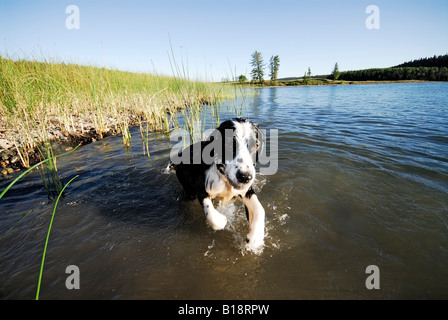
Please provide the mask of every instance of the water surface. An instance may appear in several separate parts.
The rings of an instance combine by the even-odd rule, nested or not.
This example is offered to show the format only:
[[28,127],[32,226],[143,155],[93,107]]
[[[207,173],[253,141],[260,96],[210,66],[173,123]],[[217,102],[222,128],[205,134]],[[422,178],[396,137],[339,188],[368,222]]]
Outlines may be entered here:
[[[247,100],[244,112],[263,129],[279,129],[279,166],[276,175],[258,176],[256,189],[267,213],[265,248],[260,255],[244,250],[244,240],[248,225],[240,201],[221,209],[231,220],[225,230],[216,232],[206,225],[202,210],[196,201],[184,201],[182,190],[174,175],[162,174],[169,160],[171,142],[163,134],[152,134],[150,142],[151,158],[144,157],[137,127],[133,132],[133,145],[128,151],[124,151],[121,136],[110,137],[86,146],[60,159],[58,166],[65,182],[75,175],[80,175],[69,187],[58,208],[50,237],[40,295],[41,299],[365,299],[448,298],[448,83],[404,84],[278,88],[259,89],[257,95]],[[0,202],[0,234],[4,235],[25,213],[31,212],[20,224],[0,240],[0,297],[4,299],[34,299],[43,248],[54,200],[48,200],[39,175],[34,172],[14,186]],[[81,290],[68,290],[65,286],[67,265],[78,265],[81,275]],[[365,283],[368,265],[377,265],[380,271],[380,289],[367,290]],[[1,180],[0,190],[10,181]],[[221,113],[221,119],[228,117],[228,111]]]

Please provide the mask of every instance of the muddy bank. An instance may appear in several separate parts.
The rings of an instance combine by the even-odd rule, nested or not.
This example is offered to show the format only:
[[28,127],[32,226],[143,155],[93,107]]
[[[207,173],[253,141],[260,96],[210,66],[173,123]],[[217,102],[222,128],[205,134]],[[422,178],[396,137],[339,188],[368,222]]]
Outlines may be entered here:
[[[100,131],[94,127],[94,125],[85,121],[80,124],[75,124],[70,131],[63,130],[59,121],[53,119],[48,126],[47,134],[52,144],[55,154],[59,154],[69,150],[80,144],[85,145],[95,141],[100,140],[108,136],[119,134],[121,133],[118,126],[112,122],[107,126],[105,130]],[[6,177],[15,172],[29,167],[43,160],[42,156],[39,149],[43,150],[42,143],[37,140],[36,147],[32,148],[25,153],[19,151],[17,131],[4,129],[0,124],[0,177]],[[137,121],[131,121],[128,126],[136,125]]]

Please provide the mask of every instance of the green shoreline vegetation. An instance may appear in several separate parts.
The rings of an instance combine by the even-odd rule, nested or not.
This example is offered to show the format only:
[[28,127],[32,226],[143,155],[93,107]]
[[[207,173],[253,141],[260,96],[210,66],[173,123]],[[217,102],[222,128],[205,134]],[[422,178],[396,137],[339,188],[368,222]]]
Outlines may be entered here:
[[[10,173],[14,170],[29,167],[33,164],[54,155],[51,148],[51,141],[89,142],[114,134],[122,134],[125,147],[130,145],[129,127],[140,126],[141,135],[146,142],[146,151],[148,142],[148,132],[166,132],[178,126],[177,114],[180,110],[187,117],[197,113],[204,106],[217,104],[223,99],[235,97],[236,92],[235,88],[224,84],[195,81],[188,79],[183,69],[176,64],[174,57],[172,64],[176,76],[172,77],[140,73],[134,73],[103,68],[50,61],[39,62],[22,60],[18,61],[0,55],[0,158],[3,174]],[[15,153],[1,156],[8,150]]]
[[270,87],[293,86],[332,85],[361,84],[390,83],[441,81],[448,81],[448,55],[442,55],[410,61],[393,67],[385,68],[374,68],[350,71],[339,71],[338,63],[336,63],[332,72],[328,75],[324,75],[312,76],[311,68],[309,66],[303,77],[295,77],[279,79],[277,78],[280,62],[279,56],[272,56],[269,65],[269,71],[270,80],[263,80],[265,65],[262,54],[256,50],[252,55],[250,64],[253,68],[251,72],[252,79],[250,82],[245,75],[240,75],[232,81],[227,80],[222,82],[242,85],[246,87]]
[[303,80],[302,78],[298,78],[294,80],[280,80],[274,81],[268,80],[264,80],[262,84],[257,82],[255,83],[250,81],[246,82],[224,82],[235,85],[242,86],[245,88],[259,88],[282,87],[296,87],[319,86],[329,86],[350,85],[373,84],[381,84],[404,83],[417,83],[432,82],[428,80],[368,80],[358,81],[336,80],[329,79],[318,77],[313,77],[307,80]]

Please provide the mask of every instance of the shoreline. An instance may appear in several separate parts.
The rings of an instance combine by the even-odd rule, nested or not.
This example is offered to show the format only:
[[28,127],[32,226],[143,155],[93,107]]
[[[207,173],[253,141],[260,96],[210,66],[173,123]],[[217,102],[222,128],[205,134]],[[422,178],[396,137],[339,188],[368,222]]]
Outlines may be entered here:
[[414,83],[444,83],[445,81],[416,80],[387,80],[375,81],[371,80],[365,81],[332,80],[328,79],[322,80],[323,79],[312,79],[308,81],[314,81],[317,83],[305,84],[299,82],[303,80],[284,80],[286,81],[279,80],[277,85],[272,84],[270,80],[266,80],[265,83],[269,83],[261,85],[259,84],[244,83],[234,82],[230,82],[231,85],[240,85],[244,88],[271,88],[294,87],[304,87],[327,86],[343,86],[348,85],[387,84]]
[[[107,117],[107,121],[102,128],[97,128],[94,122],[83,118],[79,118],[73,122],[70,132],[66,130],[62,121],[55,116],[51,116],[48,122],[47,131],[47,138],[55,155],[69,151],[79,145],[84,146],[94,142],[102,140],[107,137],[123,134],[123,129],[120,125],[120,120],[112,117]],[[45,151],[44,141],[40,140],[36,135],[35,143],[35,147],[26,151],[27,161],[28,166],[24,165],[23,157],[16,142],[18,137],[13,134],[7,135],[5,133],[10,130],[4,129],[6,123],[0,116],[0,180],[10,178],[11,174],[28,168],[45,159],[40,153],[39,148]],[[138,118],[135,114],[130,113],[124,116],[127,120],[127,125],[126,130],[140,126],[148,126],[150,133],[161,132],[164,130],[156,125],[155,120],[146,120],[142,118]],[[169,114],[168,110],[164,110]]]
[[[50,124],[47,129],[49,140],[54,147],[60,151],[67,151],[79,144],[86,145],[96,141],[101,140],[109,136],[122,134],[117,119],[110,118],[106,126],[107,130],[96,128],[94,122],[84,119],[79,118],[74,124],[71,131],[67,131],[63,129],[63,123],[56,117],[52,117],[49,122]],[[9,178],[12,173],[28,168],[42,160],[38,147],[42,147],[42,142],[32,150],[27,152],[27,157],[28,167],[24,165],[21,153],[18,152],[18,148],[14,134],[7,135],[8,131],[5,119],[0,118],[0,180]],[[300,84],[292,85],[251,85],[243,86],[243,88],[261,89],[266,88],[293,87],[332,86],[350,85],[375,84],[421,83],[441,82],[439,81],[404,80],[402,81],[365,81],[361,82],[345,81],[333,81],[330,83]],[[142,124],[144,121],[136,119],[134,114],[127,115],[129,127],[134,127]],[[152,126],[151,132],[161,131],[153,126]]]
[[[92,123],[85,125],[75,124],[76,130],[68,132],[61,129],[61,125],[58,120],[52,118],[51,125],[48,129],[49,140],[53,148],[57,150],[68,151],[78,145],[86,145],[113,135],[121,134],[121,132],[115,128],[111,127],[106,131],[99,132]],[[15,136],[5,134],[6,130],[0,128],[0,181],[4,177],[8,178],[13,173],[27,168],[43,160],[39,152],[39,148],[45,149],[43,142],[39,142],[37,146],[31,150],[27,152],[28,167],[24,165],[22,155],[17,151],[18,147],[15,141]],[[137,123],[131,124],[136,125]]]

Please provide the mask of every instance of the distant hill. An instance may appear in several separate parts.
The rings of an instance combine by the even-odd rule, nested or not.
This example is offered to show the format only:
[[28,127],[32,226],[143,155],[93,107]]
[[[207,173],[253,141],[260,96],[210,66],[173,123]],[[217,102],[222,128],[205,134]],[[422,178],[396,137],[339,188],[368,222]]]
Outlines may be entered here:
[[448,69],[448,54],[446,55],[440,55],[438,56],[434,55],[434,57],[428,58],[423,58],[404,63],[393,67],[393,68],[412,67],[435,67],[440,68],[447,67]]
[[345,71],[341,72],[339,78],[341,80],[354,81],[394,81],[411,80],[434,81],[448,81],[448,55],[441,56],[435,56],[431,58],[424,58],[408,62],[389,68],[379,68],[350,71]]
[[[442,55],[418,59],[387,68],[375,68],[340,72],[339,80],[358,81],[379,81],[414,80],[443,81],[448,81],[448,54]],[[304,77],[288,77],[286,78],[277,79],[280,81],[296,81]],[[332,75],[321,75],[317,76],[313,76],[310,78],[324,78],[331,79]]]

